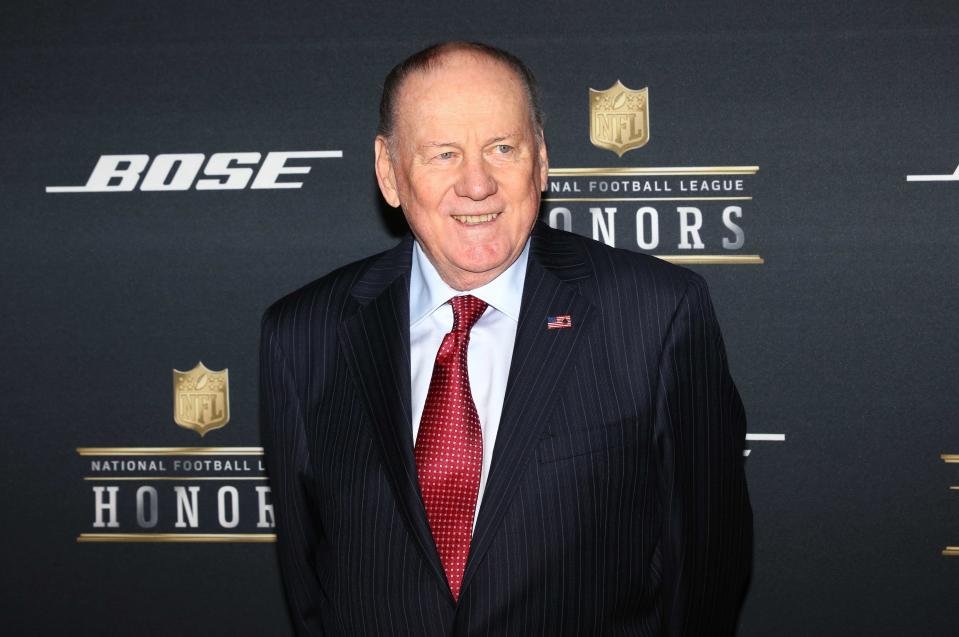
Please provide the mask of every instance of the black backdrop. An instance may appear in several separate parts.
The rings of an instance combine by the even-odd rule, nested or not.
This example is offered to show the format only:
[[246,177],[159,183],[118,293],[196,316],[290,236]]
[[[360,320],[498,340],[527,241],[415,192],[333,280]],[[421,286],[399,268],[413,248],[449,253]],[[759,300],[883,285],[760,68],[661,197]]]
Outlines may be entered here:
[[[552,168],[594,170],[553,180],[587,187],[617,168],[673,191],[599,203],[581,195],[550,193],[542,214],[565,206],[573,230],[637,250],[636,209],[656,208],[661,240],[654,253],[690,262],[710,283],[753,435],[747,465],[756,525],[754,576],[739,635],[955,635],[959,608],[953,599],[959,568],[959,504],[957,454],[957,223],[959,144],[959,7],[953,2],[805,2],[776,3],[400,3],[388,7],[372,3],[7,3],[0,11],[3,93],[0,99],[0,195],[2,202],[0,353],[3,532],[0,603],[7,634],[288,634],[269,532],[257,525],[256,343],[260,313],[270,301],[338,265],[392,245],[404,224],[380,202],[372,172],[372,141],[380,82],[392,64],[424,45],[440,39],[479,39],[507,48],[527,60],[542,81]],[[199,190],[187,174],[185,190],[52,192],[47,187],[84,186],[100,156],[257,152],[275,152],[337,150],[343,157],[286,160],[311,171],[279,176],[299,188]],[[618,79],[633,90],[649,86],[649,143],[620,156],[590,144],[588,88],[605,89]],[[230,422],[202,437],[174,423],[172,369],[189,370],[201,360],[212,370],[229,369]],[[742,166],[746,190],[677,199],[702,174],[732,172]],[[208,483],[172,467],[173,460],[212,458],[249,460],[249,467],[207,471]],[[177,528],[176,486],[201,486],[198,527]],[[679,249],[679,205],[701,211],[703,249]],[[117,527],[95,527],[96,487],[118,486]],[[145,485],[157,488],[160,523],[145,528],[137,523],[134,491]],[[217,522],[217,488],[237,487],[241,524],[230,529]],[[739,205],[743,245],[724,249],[723,209]],[[109,458],[166,460],[163,470],[110,468],[93,463]],[[146,532],[193,533],[191,542],[143,541]],[[197,542],[210,533],[231,541]],[[747,256],[739,265],[716,257]]]

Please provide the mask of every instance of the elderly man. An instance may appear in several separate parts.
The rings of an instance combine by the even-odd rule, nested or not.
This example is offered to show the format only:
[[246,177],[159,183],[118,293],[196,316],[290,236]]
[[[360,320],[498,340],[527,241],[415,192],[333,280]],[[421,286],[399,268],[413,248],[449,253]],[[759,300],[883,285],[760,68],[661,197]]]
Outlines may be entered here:
[[296,632],[314,635],[700,635],[733,633],[751,558],[751,513],[743,471],[744,411],[727,367],[722,340],[703,279],[687,270],[538,224],[540,194],[547,184],[548,159],[534,80],[524,64],[504,51],[476,43],[444,43],[419,52],[393,69],[385,83],[375,146],[375,172],[385,201],[403,211],[413,234],[385,253],[345,266],[274,303],[263,318],[261,350],[261,420],[277,515],[279,561]]

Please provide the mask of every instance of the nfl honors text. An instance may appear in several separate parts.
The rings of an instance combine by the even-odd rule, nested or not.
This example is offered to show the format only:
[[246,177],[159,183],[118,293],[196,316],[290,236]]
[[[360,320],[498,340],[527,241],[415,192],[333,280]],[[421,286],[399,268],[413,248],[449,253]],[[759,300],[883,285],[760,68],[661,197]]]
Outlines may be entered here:
[[[120,447],[78,448],[78,453],[85,463],[85,481],[93,500],[91,529],[76,538],[81,542],[274,542],[275,517],[260,447],[199,447]],[[200,362],[190,371],[173,370],[173,419],[175,423],[204,437],[209,432],[224,427],[230,419],[228,370],[211,370]]]
[[[589,236],[613,246],[649,252],[667,260],[683,263],[725,263],[760,264],[765,262],[760,255],[742,253],[747,241],[744,227],[745,205],[753,200],[749,190],[750,180],[759,170],[758,166],[733,166],[699,167],[628,167],[552,168],[546,197],[547,221],[551,226]],[[604,91],[589,90],[590,141],[596,146],[614,152],[621,158],[629,151],[645,146],[650,140],[650,89],[631,90],[618,81]]]

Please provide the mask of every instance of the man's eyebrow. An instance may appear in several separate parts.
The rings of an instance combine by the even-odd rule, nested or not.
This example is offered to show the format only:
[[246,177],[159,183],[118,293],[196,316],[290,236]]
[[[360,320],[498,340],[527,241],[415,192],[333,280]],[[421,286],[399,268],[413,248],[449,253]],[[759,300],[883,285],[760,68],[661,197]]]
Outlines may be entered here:
[[512,132],[509,132],[492,138],[488,140],[486,145],[493,144],[511,139],[517,137],[521,136],[521,132],[516,131]]
[[[428,149],[442,147],[459,147],[458,143],[454,141],[428,141],[416,147],[419,149]],[[507,132],[488,139],[484,145],[494,144],[514,138],[522,136],[522,131],[514,131],[512,132]]]

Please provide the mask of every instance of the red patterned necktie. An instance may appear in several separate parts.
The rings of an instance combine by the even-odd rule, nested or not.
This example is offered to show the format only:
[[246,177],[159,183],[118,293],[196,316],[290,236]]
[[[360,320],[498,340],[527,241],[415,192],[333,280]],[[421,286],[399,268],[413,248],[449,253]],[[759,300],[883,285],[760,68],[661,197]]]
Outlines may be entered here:
[[414,449],[417,472],[429,525],[454,598],[458,600],[460,589],[470,545],[474,514],[480,481],[483,453],[482,430],[470,387],[467,364],[467,351],[471,328],[487,308],[486,303],[470,295],[453,297],[449,302],[452,306],[454,318],[452,331],[445,336],[437,354]]

